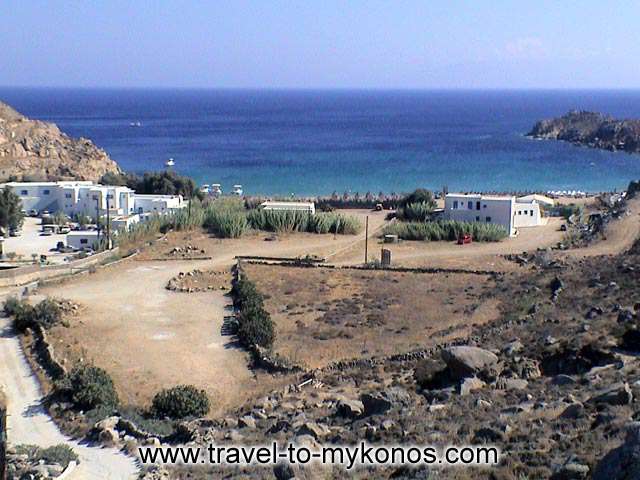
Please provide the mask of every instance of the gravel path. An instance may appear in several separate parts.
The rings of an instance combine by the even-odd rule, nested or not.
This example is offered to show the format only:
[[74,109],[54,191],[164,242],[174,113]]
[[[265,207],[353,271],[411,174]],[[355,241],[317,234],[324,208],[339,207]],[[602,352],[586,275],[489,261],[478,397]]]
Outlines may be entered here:
[[8,408],[7,426],[9,443],[14,445],[21,444],[31,444],[46,447],[62,443],[69,445],[79,455],[80,463],[69,478],[73,480],[114,479],[128,479],[137,478],[138,468],[133,459],[112,448],[92,447],[72,440],[61,433],[41,404],[42,395],[37,381],[24,355],[17,337],[9,319],[3,316],[0,320],[0,383],[7,398]]

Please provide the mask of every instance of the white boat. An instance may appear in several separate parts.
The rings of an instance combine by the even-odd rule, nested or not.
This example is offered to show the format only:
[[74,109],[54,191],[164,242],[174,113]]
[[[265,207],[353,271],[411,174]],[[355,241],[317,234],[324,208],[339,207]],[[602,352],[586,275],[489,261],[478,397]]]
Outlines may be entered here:
[[223,192],[221,186],[221,184],[215,183],[213,184],[211,184],[210,190],[210,194],[217,197],[217,196],[221,196]]
[[136,121],[138,122],[131,122],[130,125],[132,127],[141,127],[142,125],[140,121]]
[[243,194],[243,189],[242,185],[238,184],[237,184],[233,186],[233,194],[238,196],[242,196]]
[[170,158],[165,162],[165,166],[168,167],[172,167],[176,164],[175,163],[173,159],[174,158]]

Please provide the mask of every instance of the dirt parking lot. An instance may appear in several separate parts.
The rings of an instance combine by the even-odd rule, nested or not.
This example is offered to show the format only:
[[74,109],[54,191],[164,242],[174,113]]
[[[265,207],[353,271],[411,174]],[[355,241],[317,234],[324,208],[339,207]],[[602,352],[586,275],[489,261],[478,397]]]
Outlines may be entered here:
[[215,415],[251,396],[259,385],[247,366],[248,356],[243,350],[237,348],[230,337],[220,334],[227,300],[222,291],[192,293],[174,292],[165,289],[166,282],[181,271],[193,270],[193,263],[179,261],[171,262],[143,262],[129,261],[70,281],[41,289],[40,293],[69,299],[83,305],[80,314],[69,318],[70,327],[58,326],[51,330],[57,353],[66,357],[69,363],[79,360],[92,362],[108,371],[112,376],[124,404],[145,406],[159,389],[181,384],[192,384],[209,392]]
[[277,338],[274,346],[275,352],[297,363],[316,368],[336,360],[401,353],[417,349],[461,335],[473,324],[482,324],[498,317],[498,303],[487,293],[494,285],[494,280],[488,275],[438,273],[432,274],[347,269],[299,268],[268,265],[245,265],[244,270],[266,297],[266,306],[276,325]]

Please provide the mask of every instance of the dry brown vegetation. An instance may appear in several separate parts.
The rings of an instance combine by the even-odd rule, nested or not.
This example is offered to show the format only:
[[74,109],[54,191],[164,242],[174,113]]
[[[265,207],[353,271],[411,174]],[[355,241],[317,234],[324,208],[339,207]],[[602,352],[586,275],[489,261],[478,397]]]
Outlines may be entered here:
[[362,357],[397,354],[425,347],[465,333],[469,327],[485,323],[497,317],[497,302],[488,293],[496,285],[491,276],[462,273],[418,273],[347,269],[305,268],[250,264],[244,266],[244,270],[265,296],[267,307],[276,325],[277,338],[274,347],[275,352],[294,362],[313,368],[321,367],[333,361]]

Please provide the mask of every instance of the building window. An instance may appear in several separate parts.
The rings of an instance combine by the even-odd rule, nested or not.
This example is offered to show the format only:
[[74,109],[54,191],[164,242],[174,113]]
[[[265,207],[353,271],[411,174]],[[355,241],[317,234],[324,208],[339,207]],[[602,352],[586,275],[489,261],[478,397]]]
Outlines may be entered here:
[[483,207],[485,210],[487,208],[487,204],[484,204]]
[[534,211],[532,210],[530,210],[530,216],[534,216]]
[[26,190],[22,190],[21,193],[22,196],[26,196],[28,195],[28,191]]
[[65,196],[65,198],[69,199],[73,198],[72,197],[71,193],[66,193]]
[[490,218],[492,217],[488,216],[486,218],[486,222],[489,223],[490,223],[492,219]]
[[458,207],[458,202],[457,200],[453,202],[453,209],[457,209]]
[[113,194],[107,194],[107,199],[113,199]]
[[97,201],[98,200],[98,196],[97,195],[93,195],[93,200]]
[[43,189],[43,193],[44,195],[48,195],[50,194],[50,190],[49,189],[45,189],[44,191]]
[[522,211],[518,211],[518,213],[517,211],[518,215],[522,215]]
[[88,244],[88,240],[89,239],[84,238],[80,239],[80,244]]
[[476,216],[476,222],[479,222],[480,220],[480,216]]
[[472,201],[468,201],[468,209],[471,210],[473,209],[473,203]]
[[476,210],[480,210],[481,209],[481,205],[480,201],[477,201],[476,204]]

